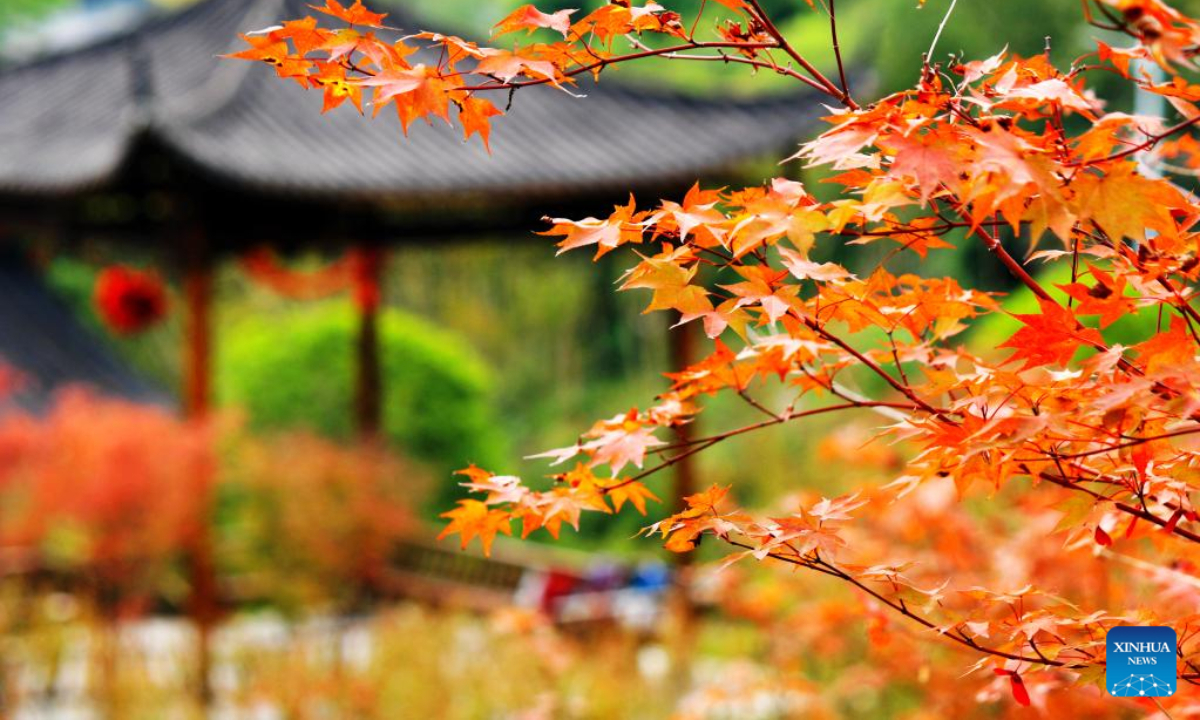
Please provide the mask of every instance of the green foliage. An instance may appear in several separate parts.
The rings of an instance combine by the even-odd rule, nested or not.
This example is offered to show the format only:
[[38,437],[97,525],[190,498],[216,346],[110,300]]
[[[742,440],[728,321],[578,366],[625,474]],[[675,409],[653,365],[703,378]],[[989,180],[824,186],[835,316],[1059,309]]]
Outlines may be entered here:
[[[357,316],[348,302],[326,302],[272,315],[256,315],[224,327],[217,359],[217,393],[220,404],[244,408],[254,429],[309,429],[335,439],[353,437],[354,356]],[[383,427],[386,438],[411,456],[429,463],[436,471],[445,472],[468,464],[494,462],[502,453],[502,436],[491,406],[492,380],[486,366],[458,336],[394,309],[384,309],[378,318],[383,382]]]
[[[1054,58],[1066,61],[1089,49],[1090,39],[1101,31],[1091,31],[1080,23],[1080,5],[1072,2],[1049,3],[1032,0],[1005,0],[1001,2],[959,2],[947,23],[935,49],[933,60],[944,62],[950,52],[966,60],[990,57],[1007,47],[1012,52],[1026,57],[1042,52],[1049,37]],[[949,6],[951,0],[930,0],[919,10],[914,9],[915,3],[857,0],[855,6],[867,4],[877,8],[880,31],[874,34],[865,52],[867,64],[878,73],[882,89],[889,91],[912,85],[917,79],[915,72]]]
[[5,0],[0,5],[0,28],[6,27],[11,23],[22,21],[30,21],[68,5],[69,0]]

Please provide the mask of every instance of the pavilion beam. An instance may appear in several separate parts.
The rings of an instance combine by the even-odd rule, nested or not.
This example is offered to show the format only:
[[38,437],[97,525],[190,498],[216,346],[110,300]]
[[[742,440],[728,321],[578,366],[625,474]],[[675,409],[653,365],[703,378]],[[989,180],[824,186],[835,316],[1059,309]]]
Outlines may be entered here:
[[[183,249],[184,334],[182,399],[185,418],[194,423],[204,423],[211,415],[212,373],[212,319],[214,258],[201,225],[197,224],[187,235]],[[201,704],[206,707],[212,702],[211,673],[211,633],[219,617],[219,595],[211,532],[214,491],[211,481],[199,484],[208,490],[202,499],[198,522],[189,552],[189,571],[191,587],[188,610],[197,628],[197,691]],[[199,472],[211,472],[206,467]]]

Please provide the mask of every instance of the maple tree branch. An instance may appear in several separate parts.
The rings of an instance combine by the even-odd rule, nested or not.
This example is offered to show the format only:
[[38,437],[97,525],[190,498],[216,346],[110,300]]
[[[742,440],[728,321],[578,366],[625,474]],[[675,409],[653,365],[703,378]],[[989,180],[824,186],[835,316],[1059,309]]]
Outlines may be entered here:
[[818,333],[822,337],[840,347],[883,379],[890,385],[905,396],[924,411],[952,422],[946,411],[934,407],[916,395],[910,387],[896,379],[879,365],[839,337],[828,331],[816,319],[805,316],[800,316],[801,320],[811,329]]
[[[569,70],[562,71],[561,77],[532,78],[519,81],[499,81],[474,85],[465,85],[462,89],[471,92],[510,89],[557,83],[562,78],[570,78],[593,71],[602,70],[608,66],[641,59],[700,49],[741,49],[748,50],[769,49],[778,47],[777,43],[754,42],[707,41],[692,41],[687,43],[660,48],[646,48],[635,52],[617,56],[605,57]],[[834,97],[839,97],[840,93],[823,86],[814,84],[813,87]]]
[[1151,697],[1152,701],[1162,715],[1168,720],[1173,720],[1173,716],[1171,714],[1163,705],[1160,700],[1156,697]]
[[[1093,450],[1067,454],[1055,454],[1056,457],[1063,459],[1075,459],[1089,457],[1140,445],[1149,442],[1200,433],[1200,428],[1191,428],[1145,437],[1135,438],[1123,443]],[[1074,438],[1073,442],[1081,441]],[[1087,442],[1100,442],[1096,440]]]
[[[1014,661],[1068,669],[1077,669],[1088,667],[1089,663],[1072,663],[1049,659],[1039,653],[1038,657],[1012,653],[980,644],[972,638],[961,633],[957,635],[943,631],[934,623],[910,610],[905,603],[890,598],[867,585],[857,578],[831,563],[818,557],[809,558],[788,556],[772,552],[765,556],[803,568],[816,570],[832,576],[850,584],[914,622],[962,646],[974,651]],[[725,537],[721,537],[725,542],[733,546],[752,551],[759,550],[756,546]]]
[[832,96],[838,99],[843,105],[852,110],[856,110],[860,107],[847,93],[840,89],[795,49],[778,28],[758,0],[746,0],[752,9],[753,15],[761,22],[766,30],[776,41],[778,48],[788,55],[797,63]]
[[850,98],[850,92],[840,46],[837,25],[835,0],[828,0],[827,8],[829,16],[832,46],[837,66],[842,92],[846,98]]
[[951,0],[948,8],[937,29],[929,47],[925,55],[925,61],[926,69],[933,61],[933,55],[940,37],[956,7],[957,0]]
[[[1010,273],[1023,284],[1032,291],[1034,295],[1040,299],[1058,304],[1045,288],[1025,270],[1023,266],[1004,248],[998,236],[989,233],[980,227],[975,230],[984,242],[988,250],[995,255]],[[958,210],[962,215],[962,208]]]
[[[1056,476],[1050,472],[1035,473],[1037,477],[1064,488],[1085,493],[1097,500],[1110,503],[1117,509],[1127,514],[1147,521],[1169,531],[1170,533],[1195,543],[1200,543],[1200,534],[1181,528],[1177,522],[1173,526],[1169,519],[1165,520],[1147,510],[1130,505],[1096,492],[1079,484],[1092,481],[1081,479],[1076,481],[1069,478]],[[1021,468],[1028,474],[1033,475],[1025,465]]]
[[693,20],[693,22],[688,32],[689,39],[693,39],[700,21],[707,7],[708,0],[702,0]]
[[[1124,26],[1117,24],[1105,24],[1094,19],[1091,8],[1090,0],[1081,0],[1085,22],[1094,27],[1101,29],[1119,32],[1124,32]],[[1101,10],[1112,19],[1112,16],[1108,14],[1107,9],[1100,5]]]
[[[999,259],[1009,272],[1033,292],[1035,296],[1042,300],[1061,306],[1059,302],[1049,294],[1042,285],[1027,272],[1024,268],[1003,246],[998,237],[987,232],[980,227],[976,227],[974,232],[980,236],[988,250]],[[1124,357],[1120,357],[1117,361],[1118,367],[1131,374],[1141,376],[1144,372]],[[1081,342],[1100,352],[1107,352],[1112,349],[1104,342],[1098,342],[1085,338],[1078,338]],[[965,219],[969,219],[961,206],[956,206],[956,210]],[[1084,327],[1076,321],[1076,329]]]
[[778,418],[779,414],[775,413],[751,396],[743,389],[738,389],[738,395],[750,406],[772,418]]
[[744,426],[715,435],[657,448],[656,451],[660,452],[686,448],[684,451],[665,460],[601,491],[602,495],[612,490],[632,484],[671,466],[690,456],[709,448],[725,440],[757,430],[813,416],[850,409],[867,409],[875,407],[884,407],[914,411],[924,409],[910,404],[878,401],[856,401],[799,412],[786,411],[766,420]]
[[[765,69],[799,81],[823,93],[828,94],[828,89],[811,78],[800,73],[789,67],[784,67],[774,63],[738,56],[734,56],[721,51],[716,55],[695,55],[687,54],[681,51],[660,55],[663,59],[686,61],[700,61],[743,64],[756,68]],[[635,41],[635,46],[650,49],[644,45]]]
[[1176,306],[1182,313],[1191,318],[1195,322],[1200,323],[1200,314],[1192,306],[1187,298],[1186,299],[1180,289],[1176,288],[1169,278],[1161,274],[1157,279],[1158,283],[1175,297],[1178,303]]
[[1101,158],[1077,161],[1066,163],[1065,167],[1083,168],[1105,163],[1125,158],[1152,148],[1160,142],[1175,134],[1194,126],[1200,122],[1200,115],[1196,115],[1181,122],[1156,135],[1152,135],[1149,139],[1120,151]]

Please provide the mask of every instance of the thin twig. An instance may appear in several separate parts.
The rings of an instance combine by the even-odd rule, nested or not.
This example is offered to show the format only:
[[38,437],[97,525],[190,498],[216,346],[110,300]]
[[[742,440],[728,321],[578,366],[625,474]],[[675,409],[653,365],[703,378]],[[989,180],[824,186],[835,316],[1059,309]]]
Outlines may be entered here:
[[828,10],[830,25],[832,44],[837,66],[842,90],[846,98],[850,98],[850,92],[842,56],[837,28],[835,0],[828,0]]
[[936,32],[926,53],[926,64],[932,62],[934,52],[941,35],[949,20],[957,4],[957,0],[951,0],[950,4]]

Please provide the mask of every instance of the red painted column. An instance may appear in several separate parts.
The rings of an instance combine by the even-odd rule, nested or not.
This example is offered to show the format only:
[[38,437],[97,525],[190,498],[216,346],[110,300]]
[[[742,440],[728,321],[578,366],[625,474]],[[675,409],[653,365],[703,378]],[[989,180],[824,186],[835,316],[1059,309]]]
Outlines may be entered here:
[[[184,307],[183,387],[182,394],[184,416],[193,423],[204,423],[211,413],[212,375],[212,330],[213,262],[202,233],[196,229],[189,238],[184,251],[183,285]],[[213,490],[211,481],[199,484],[209,490],[201,502],[200,519],[189,551],[191,592],[187,609],[198,630],[197,658],[198,690],[201,702],[207,705],[212,698],[209,679],[211,667],[210,635],[219,617],[219,596],[211,533]],[[212,468],[200,467],[197,472],[211,472]]]
[[355,425],[360,438],[365,441],[376,441],[380,436],[382,425],[382,399],[383,385],[380,355],[380,343],[378,327],[378,319],[382,288],[382,271],[386,253],[380,248],[360,248],[355,250],[354,275],[354,298],[359,317],[359,328],[356,342],[355,413]]

